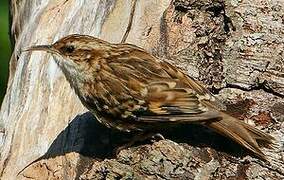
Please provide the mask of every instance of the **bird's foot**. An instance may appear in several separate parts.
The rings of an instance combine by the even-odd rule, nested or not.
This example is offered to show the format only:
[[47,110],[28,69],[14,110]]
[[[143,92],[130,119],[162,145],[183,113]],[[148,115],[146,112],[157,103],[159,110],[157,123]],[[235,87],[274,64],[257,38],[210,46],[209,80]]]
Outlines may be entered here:
[[140,133],[132,138],[128,143],[122,145],[115,149],[115,154],[118,155],[121,150],[126,149],[134,145],[135,144],[141,142],[139,143],[146,141],[146,140],[150,140],[152,143],[156,142],[160,140],[164,140],[165,139],[162,134],[158,133],[148,132],[143,132],[141,133]]

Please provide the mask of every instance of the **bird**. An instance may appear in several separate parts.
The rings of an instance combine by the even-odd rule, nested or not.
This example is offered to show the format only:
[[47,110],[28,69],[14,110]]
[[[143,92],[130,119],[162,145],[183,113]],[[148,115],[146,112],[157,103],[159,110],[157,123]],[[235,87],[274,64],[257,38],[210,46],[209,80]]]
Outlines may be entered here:
[[135,45],[126,43],[111,43],[89,35],[72,34],[58,40],[54,43],[49,45],[37,45],[29,47],[24,51],[43,51],[50,53],[84,106],[95,116],[98,121],[107,127],[127,132],[146,132],[156,128],[179,124],[197,123],[210,129],[234,141],[249,150],[256,156],[262,159],[266,159],[265,155],[260,148],[261,143],[272,144],[275,139],[270,135],[226,113],[220,100],[216,97],[200,82],[192,78],[181,69],[165,60],[155,56],[148,52],[144,49]]

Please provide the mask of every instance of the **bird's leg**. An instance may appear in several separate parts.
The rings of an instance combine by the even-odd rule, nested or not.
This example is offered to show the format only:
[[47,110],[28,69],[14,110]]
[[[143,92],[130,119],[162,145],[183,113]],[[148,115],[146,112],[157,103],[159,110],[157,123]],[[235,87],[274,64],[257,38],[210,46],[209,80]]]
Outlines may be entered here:
[[164,140],[165,139],[162,134],[154,132],[140,132],[140,133],[136,135],[132,138],[131,139],[128,143],[124,144],[121,146],[115,149],[116,156],[121,150],[122,150],[130,147],[137,143],[145,141],[149,139],[152,141],[150,142],[155,142],[160,140]]
[[147,137],[150,138],[151,138],[151,142],[156,142],[160,140],[164,140],[165,139],[163,135],[159,133],[153,133],[151,137]]

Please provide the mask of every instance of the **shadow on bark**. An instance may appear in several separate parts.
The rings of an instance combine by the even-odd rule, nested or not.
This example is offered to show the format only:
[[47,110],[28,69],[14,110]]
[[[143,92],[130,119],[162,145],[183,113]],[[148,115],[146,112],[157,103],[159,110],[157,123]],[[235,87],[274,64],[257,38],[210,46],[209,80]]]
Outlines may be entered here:
[[[115,158],[115,153],[116,149],[128,143],[138,133],[126,133],[110,129],[99,123],[89,111],[81,115],[77,115],[61,133],[57,137],[53,142],[46,153],[22,169],[19,174],[36,162],[44,159],[55,158],[53,157],[64,155],[71,152],[76,152],[88,157],[99,160],[103,160],[106,158]],[[238,157],[248,154],[246,150],[234,142],[218,134],[203,126],[195,124],[185,124],[172,127],[160,128],[159,133],[163,135],[167,139],[169,139],[178,143],[185,143],[194,147],[210,147],[214,149],[209,153],[218,159],[217,152],[223,152]],[[151,143],[150,139],[133,145],[149,144]],[[198,156],[202,157],[202,151],[200,151],[201,155]]]
[[[76,116],[71,122],[57,137],[53,142],[45,155],[39,159],[46,159],[72,152],[77,152],[85,156],[91,157],[95,159],[102,160],[106,158],[115,158],[114,153],[117,148],[127,143],[134,137],[135,133],[127,133],[109,129],[98,122],[90,112],[87,112],[83,114]],[[170,127],[159,132],[167,139],[169,139],[179,143],[186,143],[192,146],[205,147],[211,147],[217,151],[221,152],[225,152],[234,156],[241,156],[245,154],[245,150],[237,144],[226,138],[202,126],[193,124],[181,125],[174,127]],[[146,141],[137,143],[136,145],[141,144],[147,144],[152,142],[148,140]]]
[[124,140],[131,138],[131,134],[112,130],[99,123],[95,118],[89,111],[81,115],[77,115],[61,133],[57,137],[53,142],[47,152],[44,156],[47,158],[63,155],[70,152],[76,152],[86,156],[98,159],[103,159],[108,158],[113,156],[113,152],[118,145],[128,142]]

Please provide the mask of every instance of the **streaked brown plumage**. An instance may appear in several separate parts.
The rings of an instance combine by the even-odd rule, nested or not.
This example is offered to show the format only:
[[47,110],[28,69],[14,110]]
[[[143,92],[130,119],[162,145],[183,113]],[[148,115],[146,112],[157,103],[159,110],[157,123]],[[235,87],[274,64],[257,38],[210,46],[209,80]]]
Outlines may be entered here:
[[265,159],[265,156],[259,148],[258,140],[267,143],[272,143],[273,137],[223,112],[221,103],[202,85],[185,74],[178,68],[149,54],[143,49],[131,44],[113,44],[90,36],[82,35],[70,35],[59,40],[55,43],[51,45],[35,46],[28,49],[30,51],[41,50],[49,52],[54,55],[54,59],[61,69],[83,104],[86,107],[95,115],[100,122],[111,128],[115,128],[124,131],[131,131],[136,130],[143,131],[168,124],[183,123],[200,123],[232,139],[236,142],[250,150],[260,157]]

